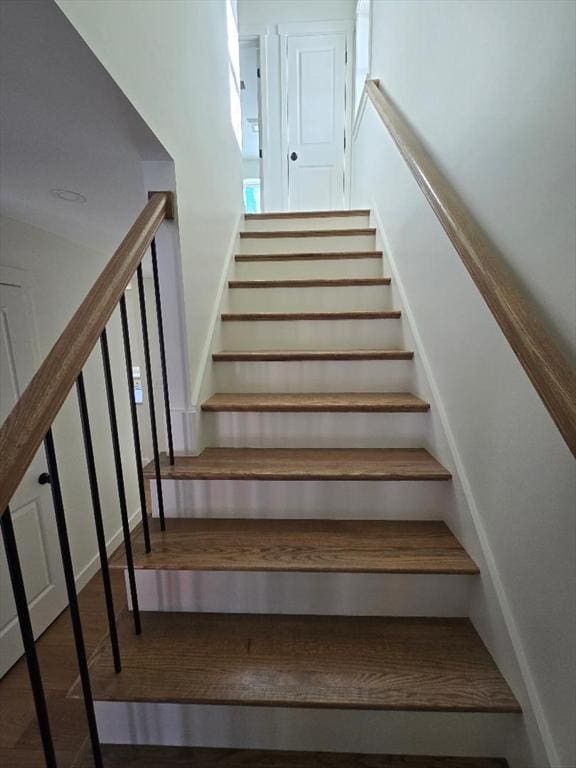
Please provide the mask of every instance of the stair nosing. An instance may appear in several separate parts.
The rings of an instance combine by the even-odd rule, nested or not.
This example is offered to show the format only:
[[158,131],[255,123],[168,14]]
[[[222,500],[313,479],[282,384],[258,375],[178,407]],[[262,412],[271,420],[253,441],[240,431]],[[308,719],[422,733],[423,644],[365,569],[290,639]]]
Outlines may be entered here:
[[323,237],[343,237],[366,236],[372,236],[376,234],[376,229],[373,227],[358,227],[360,228],[337,229],[287,230],[265,230],[243,231],[239,233],[241,239],[274,239],[292,237],[292,238]]
[[254,214],[245,214],[245,220],[266,220],[275,219],[286,220],[302,218],[331,218],[363,216],[369,216],[371,210],[367,209],[347,209],[341,210],[329,211],[325,210],[293,212],[270,212]]
[[214,362],[278,362],[331,361],[335,362],[365,360],[386,360],[390,361],[399,360],[412,360],[414,356],[413,351],[400,349],[384,349],[376,350],[368,349],[364,350],[225,350],[213,353],[212,358]]
[[230,280],[227,286],[231,289],[250,289],[273,288],[296,288],[317,287],[321,288],[344,287],[360,287],[387,286],[391,284],[391,277],[385,277],[383,278],[338,278],[332,279],[328,278],[292,279],[271,279],[249,280]]
[[[335,413],[346,412],[414,413],[428,412],[431,404],[409,393],[220,393],[216,393],[201,404],[201,409],[206,412],[323,412]],[[402,396],[407,400],[413,398],[412,403],[396,403],[392,400],[386,404],[371,404],[366,395],[381,395],[384,399],[388,396]],[[218,401],[222,397],[228,399],[229,403]],[[353,402],[346,403],[346,396]],[[311,398],[307,404],[305,397]],[[236,396],[237,402],[232,401]],[[321,401],[324,396],[325,402]]]
[[294,252],[258,254],[235,254],[235,262],[302,261],[350,260],[381,259],[383,256],[383,251],[350,251],[298,252]]
[[389,310],[385,311],[351,311],[329,312],[265,312],[221,313],[221,322],[285,321],[334,321],[357,320],[378,320],[401,319],[401,310]]

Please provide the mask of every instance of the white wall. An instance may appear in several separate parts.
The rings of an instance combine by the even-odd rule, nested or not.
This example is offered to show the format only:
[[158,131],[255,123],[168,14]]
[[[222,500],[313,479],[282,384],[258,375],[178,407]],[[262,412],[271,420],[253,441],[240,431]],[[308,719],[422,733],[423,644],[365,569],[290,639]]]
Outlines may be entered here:
[[[109,256],[16,220],[2,217],[0,221],[0,258],[3,265],[25,270],[31,286],[31,297],[37,330],[40,360],[44,359],[106,262]],[[76,394],[73,388],[54,424],[54,436],[75,573],[81,584],[98,568],[97,547]],[[117,489],[100,349],[98,344],[84,369],[84,375],[97,468],[106,540],[119,543],[120,521]],[[117,311],[108,327],[108,335],[129,514],[138,522],[139,502],[120,321]],[[136,328],[131,326],[131,337],[136,338]],[[126,295],[130,306],[133,291]]]
[[138,3],[58,0],[58,4],[168,151],[175,162],[178,214],[188,341],[188,354],[193,388],[199,374],[200,362],[229,241],[237,226],[242,209],[241,154],[231,118],[231,71],[227,37],[227,6],[225,2],[169,2],[150,0]]
[[267,211],[283,210],[282,189],[282,163],[286,161],[283,156],[281,144],[281,91],[280,68],[280,38],[277,28],[279,23],[344,20],[354,20],[356,0],[291,0],[287,2],[279,2],[275,0],[238,0],[238,15],[239,31],[241,35],[266,34],[265,48],[260,53],[261,62],[267,69],[267,91],[261,95],[266,101],[268,144],[268,156],[264,155],[264,206]]
[[[574,615],[576,515],[576,471],[572,457],[370,103],[366,105],[353,148],[353,205],[372,205],[382,220],[390,253],[421,339],[478,535],[491,568],[477,594],[472,617],[506,673],[511,674],[493,593],[506,619],[506,629],[521,667],[526,688],[518,691],[526,713],[523,732],[518,734],[509,756],[512,765],[530,766],[528,741],[537,750],[542,739],[552,765],[575,766],[574,703],[576,632]],[[541,317],[572,355],[576,349],[575,166],[574,121],[576,5],[562,2],[444,2],[440,0],[401,2],[374,0],[371,71],[397,103],[500,250]],[[459,521],[465,543],[472,520]]]

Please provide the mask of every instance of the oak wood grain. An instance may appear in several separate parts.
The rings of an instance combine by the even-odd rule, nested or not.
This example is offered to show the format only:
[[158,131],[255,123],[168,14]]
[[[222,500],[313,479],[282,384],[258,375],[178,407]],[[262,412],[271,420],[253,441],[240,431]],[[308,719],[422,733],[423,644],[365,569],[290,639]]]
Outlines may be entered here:
[[235,256],[235,262],[248,262],[289,261],[344,260],[382,259],[383,251],[375,251],[325,252],[303,252],[259,254],[239,254]]
[[[135,568],[147,570],[284,572],[351,573],[380,573],[474,575],[480,571],[444,522],[438,521],[325,520],[213,519],[171,519],[166,531],[162,531],[156,519],[152,525],[152,553],[146,554],[142,534],[133,541]],[[111,565],[125,568],[125,556],[120,552]]]
[[[174,464],[170,465],[166,455],[160,455],[161,478],[180,480],[189,479],[284,480],[344,480],[421,481],[425,480],[444,481],[451,479],[451,474],[424,449],[266,449],[244,448],[206,448],[199,456],[177,456]],[[143,470],[146,477],[154,477],[154,463],[152,460]]]
[[169,201],[169,193],[155,193],[143,210],[83,301],[0,429],[0,514],[3,514],[30,463],[95,345],[164,218]]
[[343,210],[302,211],[298,212],[271,212],[255,214],[245,214],[245,220],[264,220],[277,219],[282,220],[308,218],[339,218],[344,217],[367,216],[371,213],[369,209],[347,209]]
[[576,456],[576,368],[561,350],[552,334],[547,330],[534,307],[530,304],[507,265],[503,256],[433,160],[414,130],[387,94],[381,89],[377,80],[366,80],[365,91],[394,141],[473,280],[574,456]]
[[[341,753],[249,750],[121,745],[103,745],[103,756],[107,768],[385,768],[508,768],[505,759],[487,758],[411,756]],[[93,768],[93,762],[88,747],[73,768]]]
[[375,228],[367,227],[358,228],[340,229],[327,229],[321,230],[317,229],[309,230],[280,230],[244,231],[240,232],[240,239],[262,239],[271,238],[273,239],[291,237],[292,238],[327,237],[374,236],[376,232]]
[[401,310],[389,310],[385,311],[351,311],[329,312],[263,312],[241,313],[225,313],[221,314],[221,321],[226,322],[269,321],[315,321],[326,320],[330,321],[347,320],[368,320],[399,319],[401,316]]
[[258,350],[224,351],[213,353],[212,358],[214,362],[258,362],[262,361],[277,362],[304,361],[348,361],[371,360],[413,360],[414,352],[400,349],[348,349],[346,350]]
[[202,410],[220,412],[424,412],[429,410],[430,404],[410,393],[364,393],[216,393],[201,405]]
[[[95,653],[90,668],[95,701],[154,702],[385,710],[511,713],[521,711],[518,702],[468,619],[459,619],[170,613],[142,613],[142,636],[135,636],[129,614],[120,619],[118,627],[123,659],[123,671],[116,675],[108,650]],[[70,695],[80,695],[77,684]]]
[[229,288],[234,289],[275,288],[341,287],[360,287],[383,286],[391,285],[391,277],[384,277],[382,278],[319,278],[297,279],[267,279],[247,280],[231,280],[227,283]]

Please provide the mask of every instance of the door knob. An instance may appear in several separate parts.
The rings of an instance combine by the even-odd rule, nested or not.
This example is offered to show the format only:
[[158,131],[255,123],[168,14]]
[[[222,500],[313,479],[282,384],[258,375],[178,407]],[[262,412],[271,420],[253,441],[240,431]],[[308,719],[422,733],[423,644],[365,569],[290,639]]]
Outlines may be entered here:
[[39,475],[38,479],[38,483],[42,485],[51,483],[51,479],[49,474],[47,472],[43,472]]
[[297,160],[298,156],[296,152],[292,152],[290,155],[290,159],[293,161]]

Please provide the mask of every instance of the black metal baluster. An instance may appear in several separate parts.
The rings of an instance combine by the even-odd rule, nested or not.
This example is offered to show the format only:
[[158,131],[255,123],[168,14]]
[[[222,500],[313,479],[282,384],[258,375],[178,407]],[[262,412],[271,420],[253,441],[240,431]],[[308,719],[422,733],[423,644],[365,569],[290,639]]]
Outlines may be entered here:
[[126,366],[127,379],[129,394],[134,446],[136,459],[139,492],[142,516],[142,522],[146,554],[151,552],[149,526],[142,462],[141,446],[137,412],[134,391],[131,348],[130,341],[128,320],[125,297],[123,295],[120,300],[120,307],[123,338]]
[[69,607],[76,650],[86,713],[95,768],[103,768],[102,758],[92,695],[91,686],[75,583],[74,573],[69,543],[61,489],[52,433],[49,429],[44,441],[57,528],[69,603]]
[[140,263],[137,270],[137,280],[138,284],[140,308],[146,375],[148,386],[148,394],[155,469],[160,524],[161,530],[165,530],[164,510],[158,442],[151,365],[149,340],[146,311],[144,285],[142,267]]
[[117,481],[121,518],[125,548],[126,561],[129,581],[135,631],[136,635],[141,633],[141,627],[137,592],[134,569],[126,496],[119,439],[110,361],[106,329],[103,329],[100,339],[106,391],[111,429],[113,451]]
[[121,669],[121,663],[117,631],[112,591],[108,563],[107,551],[105,537],[96,469],[85,388],[82,371],[76,381],[77,392],[85,451],[90,488],[96,531],[104,590],[110,636],[115,672],[119,673]]
[[174,466],[174,453],[170,409],[170,404],[167,371],[162,312],[156,245],[155,237],[151,242],[151,251],[154,281],[154,285],[156,309],[158,328],[161,365],[162,372],[165,413],[167,433],[168,452],[170,464]]
[[1,525],[7,561],[25,654],[41,739],[47,768],[57,768],[56,759],[49,721],[46,702],[29,612],[28,605],[15,536],[12,522],[10,509],[7,507],[1,519]]

